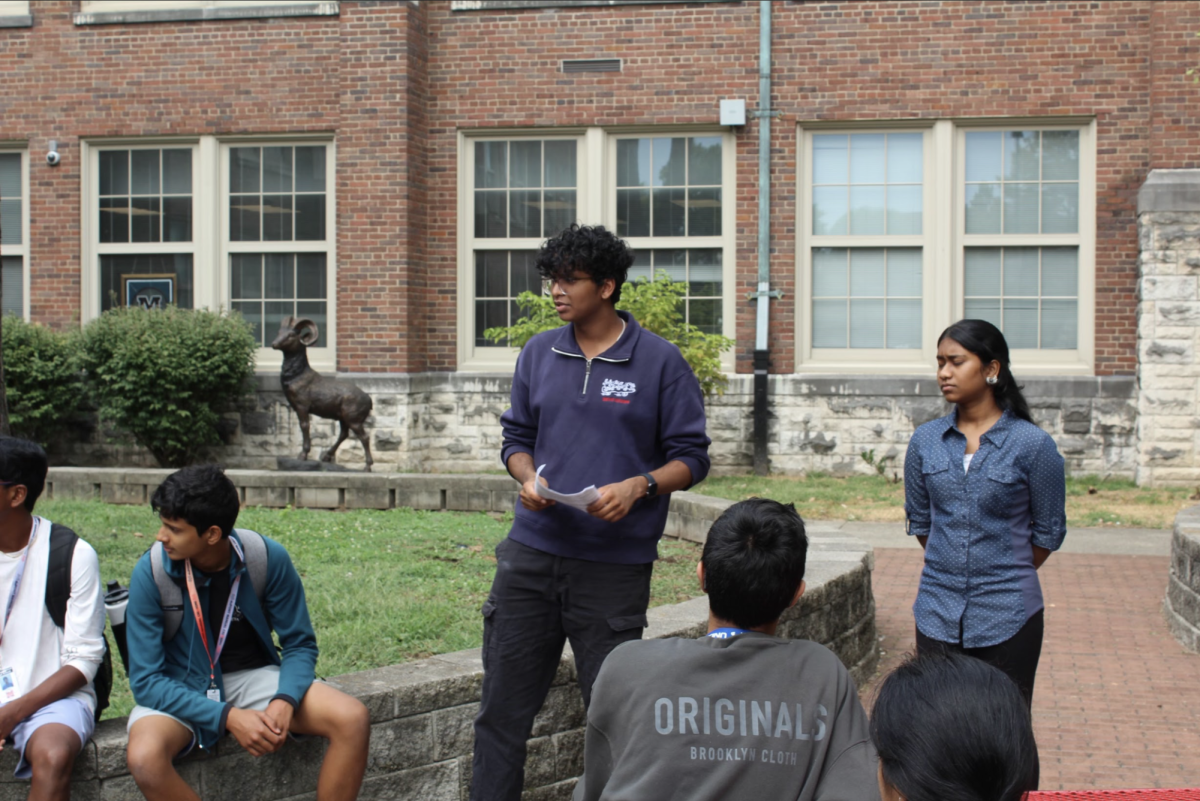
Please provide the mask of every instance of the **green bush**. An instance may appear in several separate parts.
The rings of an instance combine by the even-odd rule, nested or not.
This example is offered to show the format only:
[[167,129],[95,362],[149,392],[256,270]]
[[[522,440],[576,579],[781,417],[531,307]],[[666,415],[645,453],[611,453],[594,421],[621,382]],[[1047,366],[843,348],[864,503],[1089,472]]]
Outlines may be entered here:
[[205,447],[220,442],[217,427],[221,411],[245,393],[245,383],[252,373],[256,346],[250,327],[239,315],[168,307],[157,311],[131,307],[110,309],[83,329],[83,362],[102,418],[149,450],[163,467],[177,467],[195,462]]
[[[696,374],[705,395],[723,393],[727,380],[721,369],[720,354],[733,346],[735,340],[719,335],[705,333],[695,326],[684,321],[680,306],[686,291],[686,283],[672,280],[666,272],[660,272],[653,281],[642,279],[624,284],[617,308],[629,312],[641,326],[676,345]],[[549,296],[523,292],[515,300],[525,316],[509,327],[490,328],[484,331],[484,338],[495,343],[508,343],[520,349],[536,334],[564,325],[555,311],[553,301]]]
[[12,434],[46,445],[78,410],[83,397],[83,387],[80,374],[80,357],[78,335],[58,332],[26,321],[16,315],[6,315],[3,320],[3,355],[5,386]]

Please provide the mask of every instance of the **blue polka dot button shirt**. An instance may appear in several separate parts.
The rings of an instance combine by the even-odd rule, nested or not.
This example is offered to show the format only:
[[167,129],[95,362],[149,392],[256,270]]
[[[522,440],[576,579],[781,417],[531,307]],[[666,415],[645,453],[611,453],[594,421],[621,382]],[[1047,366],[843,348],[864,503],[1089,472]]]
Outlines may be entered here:
[[1006,411],[998,422],[980,438],[980,447],[965,470],[963,463],[967,439],[956,427],[956,413],[920,426],[909,442],[904,472],[908,534],[928,537],[919,592],[913,609],[917,627],[926,637],[971,648],[987,647],[1009,640],[1044,604],[1033,560],[1033,545],[1056,551],[1065,539],[1065,465],[1051,437],[1035,425]]

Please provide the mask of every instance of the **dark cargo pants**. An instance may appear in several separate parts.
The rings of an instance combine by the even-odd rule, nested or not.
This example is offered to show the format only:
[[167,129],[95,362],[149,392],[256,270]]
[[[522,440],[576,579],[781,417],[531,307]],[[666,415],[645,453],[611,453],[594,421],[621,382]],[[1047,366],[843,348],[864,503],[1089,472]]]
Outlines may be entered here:
[[620,565],[560,557],[505,539],[496,547],[497,569],[491,592],[483,608],[484,621],[482,706],[476,719],[471,801],[518,801],[523,787],[526,746],[535,716],[543,705],[560,661],[564,642],[570,640],[585,707],[590,701],[591,689],[605,657],[620,643],[641,638],[646,622],[652,564]]

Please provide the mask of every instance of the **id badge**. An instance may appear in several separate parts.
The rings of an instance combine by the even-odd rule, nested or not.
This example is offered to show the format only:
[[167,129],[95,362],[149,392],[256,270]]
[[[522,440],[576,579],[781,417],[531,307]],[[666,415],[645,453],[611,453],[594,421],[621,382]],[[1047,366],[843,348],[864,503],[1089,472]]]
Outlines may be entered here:
[[221,702],[220,692],[219,688],[214,686],[210,686],[206,692],[207,698],[212,701]]
[[10,667],[0,668],[0,702],[7,703],[14,700],[19,697],[21,693],[17,684],[14,669]]

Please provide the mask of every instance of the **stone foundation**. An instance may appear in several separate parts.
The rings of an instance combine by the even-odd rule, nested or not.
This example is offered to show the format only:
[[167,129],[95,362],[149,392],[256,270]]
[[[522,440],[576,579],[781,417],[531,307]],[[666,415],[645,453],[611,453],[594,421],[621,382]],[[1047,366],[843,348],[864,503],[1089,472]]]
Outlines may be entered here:
[[1194,506],[1180,512],[1176,517],[1173,536],[1170,573],[1164,607],[1164,612],[1173,635],[1188,650],[1200,653],[1200,506]]
[[[367,775],[360,799],[386,801],[466,801],[471,776],[472,724],[481,698],[482,664],[479,648],[337,677],[329,682],[363,701],[371,713],[372,729]],[[784,617],[780,635],[812,639],[833,649],[860,684],[874,674],[878,658],[871,576],[874,554],[863,541],[840,535],[818,522],[811,525],[806,594]],[[190,756],[180,763],[180,772],[204,799],[254,801],[315,799],[314,789],[325,744],[319,740],[288,744],[280,753],[254,759],[227,736],[209,753]],[[546,702],[534,724],[527,763],[525,801],[568,801],[583,764],[584,712],[568,646]],[[358,476],[341,487],[344,474],[289,474],[304,479],[291,490],[322,488],[349,491],[366,479],[432,502],[436,490],[444,508],[483,504],[484,497],[454,492],[457,482],[477,486],[495,512],[511,507],[512,479],[490,476]],[[141,796],[126,769],[125,718],[102,722],[75,765],[71,798],[104,801],[140,801]],[[141,502],[168,471],[82,471],[53,469],[50,479],[54,494],[96,494],[116,502]],[[685,493],[673,494],[667,535],[703,542],[709,524],[731,502]],[[649,610],[646,637],[702,636],[707,618],[707,600],[702,598]],[[29,785],[12,779],[16,756],[11,748],[0,753],[0,801],[24,799]],[[248,472],[230,474],[244,493],[266,480]],[[446,478],[452,481],[443,488],[435,483]]]

